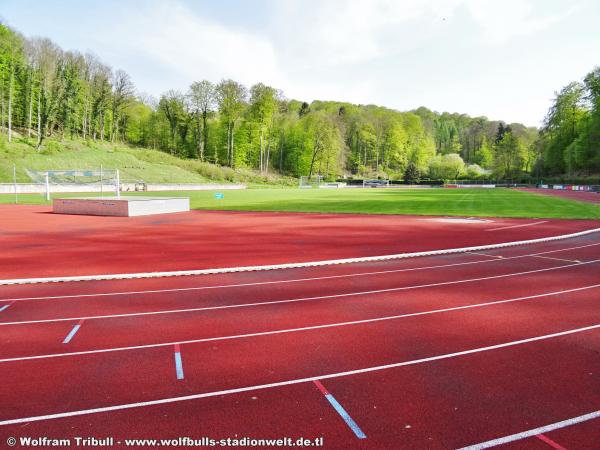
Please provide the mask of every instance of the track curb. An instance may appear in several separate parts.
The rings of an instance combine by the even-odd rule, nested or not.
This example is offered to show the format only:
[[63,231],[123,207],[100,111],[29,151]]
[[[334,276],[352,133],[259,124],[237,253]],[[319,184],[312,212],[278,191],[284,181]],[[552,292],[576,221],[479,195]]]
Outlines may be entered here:
[[188,276],[209,275],[230,273],[260,271],[289,269],[335,265],[356,263],[371,262],[413,258],[417,257],[443,255],[469,252],[548,242],[578,237],[599,232],[600,228],[595,228],[574,233],[548,237],[494,244],[448,249],[386,255],[316,261],[268,265],[247,266],[205,269],[177,271],[89,275],[54,277],[6,279],[0,281],[0,285],[11,285],[84,281],[93,281],[152,278]]

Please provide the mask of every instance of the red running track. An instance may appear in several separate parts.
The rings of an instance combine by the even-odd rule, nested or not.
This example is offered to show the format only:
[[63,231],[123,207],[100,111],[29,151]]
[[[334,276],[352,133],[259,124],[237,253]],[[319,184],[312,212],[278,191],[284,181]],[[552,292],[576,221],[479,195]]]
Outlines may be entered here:
[[[10,436],[157,438],[195,437],[324,438],[325,448],[419,449],[458,448],[522,433],[600,410],[600,232],[572,239],[484,252],[331,267],[197,277],[67,283],[0,287],[0,329],[0,443]],[[551,448],[549,440],[569,449],[595,449],[600,439],[600,412],[598,418],[544,432],[542,437],[521,436],[505,448]],[[365,439],[338,413],[327,393],[343,408]],[[183,379],[178,379],[175,351],[181,355]],[[62,343],[79,323],[80,327],[67,344]]]
[[491,244],[561,235],[598,227],[599,221],[587,220],[513,219],[494,219],[465,221],[458,218],[280,213],[194,211],[187,213],[131,218],[55,215],[45,206],[0,205],[0,255],[0,280],[4,279],[188,270],[301,262],[434,250]]
[[559,190],[550,189],[526,188],[517,188],[520,190],[527,192],[543,195],[547,195],[585,202],[600,204],[600,193],[585,191]]

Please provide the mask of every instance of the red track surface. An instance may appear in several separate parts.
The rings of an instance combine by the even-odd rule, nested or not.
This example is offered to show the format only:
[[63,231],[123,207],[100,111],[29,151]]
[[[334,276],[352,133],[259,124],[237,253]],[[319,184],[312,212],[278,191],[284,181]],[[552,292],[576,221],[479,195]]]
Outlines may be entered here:
[[[349,265],[212,276],[9,286],[0,287],[0,324],[0,443],[10,436],[46,436],[60,438],[79,436],[164,439],[182,437],[324,438],[325,448],[419,449],[458,448],[522,432],[600,410],[600,232],[573,239],[485,252]],[[217,224],[232,216],[256,236],[255,250],[260,240],[281,232],[284,237],[274,245],[274,256],[284,258],[286,249],[319,248],[320,259],[348,256],[353,246],[366,254],[419,250],[452,238],[451,246],[474,245],[485,240],[516,240],[575,231],[598,224],[560,221],[490,232],[484,230],[528,222],[507,220],[481,225],[443,225],[414,218],[376,217],[360,220],[353,216],[340,218],[337,233],[333,216],[265,215],[265,230],[249,227],[258,221],[257,214],[202,213],[165,217],[164,229],[190,233],[195,228],[206,243],[223,238],[209,227],[198,230],[199,223]],[[543,433],[547,441],[532,436],[507,444],[504,448],[551,448],[548,439],[568,449],[599,448],[600,418]],[[324,396],[329,391],[367,437],[360,440]],[[123,222],[107,220],[103,232],[133,239],[132,249],[144,248],[134,234],[121,229]],[[176,251],[167,258],[197,263],[194,268],[211,262],[200,250],[191,248],[192,258]],[[78,218],[82,243],[87,232],[97,237],[102,230],[86,218]],[[395,239],[404,235],[405,225],[421,223],[418,242]],[[68,222],[63,218],[49,225],[48,235],[64,236]],[[176,379],[175,344],[180,349],[184,379]],[[239,260],[264,261],[240,254],[217,265],[238,265]],[[151,228],[150,218],[135,222],[142,236]],[[28,418],[59,413],[75,413],[33,422]],[[225,223],[221,230],[235,240],[232,223]],[[82,325],[66,345],[63,341],[77,323]],[[458,242],[466,228],[482,230]],[[109,407],[108,411],[79,415],[84,410]],[[133,256],[128,252],[118,264],[131,263]],[[138,405],[163,399],[172,399],[166,404]],[[6,424],[2,421],[25,418],[24,423]],[[73,266],[60,261],[61,274]],[[326,391],[322,392],[311,380],[318,379]],[[302,261],[311,255],[291,252]],[[93,269],[109,269],[108,260]],[[293,223],[302,224],[291,237]],[[130,405],[120,411],[109,408],[121,405]],[[206,396],[184,400],[188,395]]]
[[526,188],[521,188],[517,189],[520,190],[532,193],[555,196],[579,201],[600,204],[600,193],[582,191],[560,190],[548,189]]
[[0,228],[0,279],[185,270],[299,262],[401,253],[490,244],[559,235],[597,227],[598,221],[573,220],[497,219],[467,223],[446,223],[431,217],[344,215],[321,214],[216,212],[196,211],[188,213],[132,218],[76,216],[51,214],[48,207],[2,205]]

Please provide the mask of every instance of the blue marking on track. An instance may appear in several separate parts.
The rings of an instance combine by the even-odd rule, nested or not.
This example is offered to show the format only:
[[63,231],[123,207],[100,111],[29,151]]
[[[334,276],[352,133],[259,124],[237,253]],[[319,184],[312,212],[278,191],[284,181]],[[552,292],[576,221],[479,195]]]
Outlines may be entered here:
[[176,369],[177,379],[180,380],[184,379],[184,375],[182,363],[181,353],[179,352],[175,352],[175,361]]
[[11,304],[6,304],[8,305],[5,305],[1,307],[0,308],[0,312],[1,312],[7,309],[10,305]]
[[357,424],[331,394],[326,394],[325,396],[330,403],[338,413],[342,417],[346,423],[352,430],[359,439],[364,439],[367,437]]
[[77,332],[79,329],[81,325],[80,324],[76,324],[71,331],[65,338],[63,342],[63,344],[68,344]]

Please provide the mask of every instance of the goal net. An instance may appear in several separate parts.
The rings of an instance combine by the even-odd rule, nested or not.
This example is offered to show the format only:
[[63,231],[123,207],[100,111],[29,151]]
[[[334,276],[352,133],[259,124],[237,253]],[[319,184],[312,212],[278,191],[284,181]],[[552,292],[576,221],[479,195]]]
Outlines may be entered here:
[[385,179],[367,179],[363,180],[363,188],[369,187],[370,188],[387,187],[385,188],[390,187],[390,183],[389,180]]
[[321,184],[323,180],[323,177],[319,175],[316,175],[311,177],[305,176],[301,176],[299,182],[299,188],[318,188]]
[[25,170],[31,179],[36,183],[44,185],[44,190],[47,200],[50,200],[51,193],[66,192],[96,192],[101,194],[114,195],[118,198],[120,197],[120,179],[118,169],[101,169],[97,170],[53,170],[41,171]]

